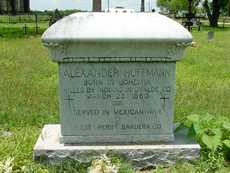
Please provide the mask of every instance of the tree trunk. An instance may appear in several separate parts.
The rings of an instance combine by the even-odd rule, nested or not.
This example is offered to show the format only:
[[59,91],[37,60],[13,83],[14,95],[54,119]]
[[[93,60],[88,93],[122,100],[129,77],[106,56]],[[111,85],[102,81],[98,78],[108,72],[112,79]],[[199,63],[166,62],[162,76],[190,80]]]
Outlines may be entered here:
[[25,13],[29,13],[30,9],[30,0],[24,0],[24,11]]
[[212,12],[209,6],[209,4],[208,0],[205,0],[203,5],[207,13],[210,25],[210,26],[215,27],[219,26],[218,25],[218,22],[220,14],[220,6],[219,1],[221,0],[213,0],[212,3]]
[[[93,0],[93,12],[101,12],[101,0]],[[109,7],[108,7],[109,8]],[[109,10],[109,9],[108,10]]]
[[0,1],[0,14],[4,13],[3,12],[3,8],[2,1]]
[[141,12],[145,12],[145,0],[141,0]]
[[213,26],[217,27],[218,26],[218,22],[220,14],[220,2],[219,1],[221,0],[213,0],[212,4],[213,8],[213,12],[212,17],[211,26]]
[[10,0],[11,12],[12,15],[16,15],[17,13],[16,5],[16,1],[14,0]]
[[229,0],[228,5],[228,15],[230,18],[230,0]]

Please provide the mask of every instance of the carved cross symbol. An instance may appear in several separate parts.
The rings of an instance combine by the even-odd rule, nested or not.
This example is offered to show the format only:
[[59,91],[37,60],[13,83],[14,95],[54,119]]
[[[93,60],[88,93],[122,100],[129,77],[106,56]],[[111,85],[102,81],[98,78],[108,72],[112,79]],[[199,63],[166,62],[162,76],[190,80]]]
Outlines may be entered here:
[[71,97],[68,93],[68,97],[65,99],[64,100],[68,101],[69,107],[71,107],[71,104],[74,99],[72,98]]
[[119,124],[121,119],[118,114],[115,118],[115,125],[117,128]]
[[166,100],[169,100],[169,97],[166,97],[164,96],[159,99],[163,100],[164,104],[166,104]]

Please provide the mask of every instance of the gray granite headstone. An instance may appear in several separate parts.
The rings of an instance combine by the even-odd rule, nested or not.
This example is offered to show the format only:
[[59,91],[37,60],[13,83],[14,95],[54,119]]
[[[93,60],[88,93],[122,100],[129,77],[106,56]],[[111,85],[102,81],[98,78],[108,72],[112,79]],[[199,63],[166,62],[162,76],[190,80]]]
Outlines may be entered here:
[[192,36],[187,30],[177,23],[168,18],[156,13],[142,14],[77,13],[63,19],[59,21],[48,29],[44,34],[42,38],[44,45],[48,47],[55,62],[59,63],[59,79],[61,126],[61,134],[60,138],[62,143],[79,144],[117,144],[134,143],[139,144],[159,142],[169,142],[174,140],[173,127],[173,103],[175,92],[175,81],[176,61],[182,57],[184,50],[192,41]]
[[167,166],[173,164],[178,160],[196,160],[199,156],[200,146],[193,141],[187,139],[185,133],[173,134],[173,104],[175,92],[176,66],[176,61],[180,60],[186,47],[191,44],[192,36],[187,30],[173,20],[156,13],[77,13],[64,18],[53,25],[45,32],[42,38],[43,44],[49,48],[53,61],[59,64],[60,125],[45,125],[34,147],[34,160],[46,159],[50,164],[69,159],[76,160],[81,163],[88,163],[104,154],[113,153],[124,157],[137,169],[155,168],[158,164]]

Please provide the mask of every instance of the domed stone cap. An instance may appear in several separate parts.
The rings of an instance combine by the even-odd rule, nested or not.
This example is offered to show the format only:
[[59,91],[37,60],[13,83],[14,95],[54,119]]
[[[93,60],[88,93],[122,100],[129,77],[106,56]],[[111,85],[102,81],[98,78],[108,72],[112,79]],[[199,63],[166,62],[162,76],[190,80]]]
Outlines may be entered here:
[[92,13],[76,13],[64,18],[53,25],[43,34],[42,39],[43,42],[60,42],[93,41],[97,42],[106,41],[106,42],[113,41],[126,41],[161,42],[185,42],[189,43],[192,41],[192,37],[190,33],[181,25],[171,19],[157,13]]
[[42,38],[43,44],[49,48],[53,60],[59,62],[71,62],[76,61],[81,62],[100,61],[176,61],[181,58],[186,47],[190,45],[192,41],[192,36],[182,25],[164,16],[157,13],[76,13],[64,18],[53,25],[43,34]]

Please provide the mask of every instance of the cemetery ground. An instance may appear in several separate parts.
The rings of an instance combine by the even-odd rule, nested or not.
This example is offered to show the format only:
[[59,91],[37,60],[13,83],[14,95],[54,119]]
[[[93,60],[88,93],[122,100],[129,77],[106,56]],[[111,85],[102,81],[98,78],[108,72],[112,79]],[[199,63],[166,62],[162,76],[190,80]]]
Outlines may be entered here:
[[[11,166],[14,172],[86,172],[87,168],[90,164],[79,164],[75,162],[69,162],[54,166],[54,165],[41,164],[34,162],[32,154],[34,145],[44,124],[57,123],[59,122],[57,85],[58,87],[57,65],[49,60],[48,50],[41,45],[40,35],[36,36],[4,37],[0,38],[0,172],[7,159],[10,163],[9,170]],[[216,29],[214,40],[208,41],[207,36],[209,28],[201,30],[201,32],[193,31],[194,40],[196,44],[187,50],[183,60],[177,64],[177,92],[175,100],[175,122],[188,122],[187,116],[189,116],[190,124],[210,132],[217,132],[203,140],[198,140],[203,148],[200,160],[192,162],[178,162],[175,166],[167,168],[158,168],[149,172],[171,172],[175,173],[194,172],[210,172],[214,171],[222,173],[226,173],[230,172],[230,163],[223,157],[228,155],[226,145],[222,144],[222,139],[229,139],[228,122],[230,122],[230,29]],[[120,172],[125,173],[133,172],[132,167],[122,158],[115,156],[111,156],[113,163],[120,166]],[[225,130],[220,125],[225,124]],[[197,119],[201,119],[200,124]]]
[[10,38],[19,37],[24,37],[26,35],[33,35],[40,34],[44,32],[48,26],[48,23],[46,22],[39,22],[39,24],[37,28],[37,34],[36,31],[36,25],[37,24],[28,22],[26,23],[16,23],[12,24],[4,23],[0,23],[0,37],[12,37]]

